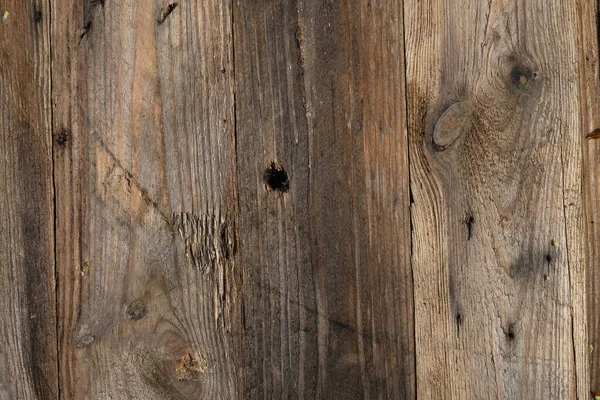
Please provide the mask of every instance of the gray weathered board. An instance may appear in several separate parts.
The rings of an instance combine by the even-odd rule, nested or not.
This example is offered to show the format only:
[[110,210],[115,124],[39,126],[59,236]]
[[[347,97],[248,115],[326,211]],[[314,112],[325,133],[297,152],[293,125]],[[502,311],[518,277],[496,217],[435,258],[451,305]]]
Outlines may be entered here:
[[600,388],[600,139],[585,139],[600,128],[600,89],[596,0],[230,0],[9,0],[0,5],[0,399],[585,399]]

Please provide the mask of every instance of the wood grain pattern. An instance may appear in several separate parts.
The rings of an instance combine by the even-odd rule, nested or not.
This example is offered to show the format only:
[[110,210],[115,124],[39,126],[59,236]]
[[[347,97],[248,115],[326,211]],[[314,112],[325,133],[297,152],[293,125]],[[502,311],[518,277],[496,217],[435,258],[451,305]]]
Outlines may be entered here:
[[393,1],[326,1],[234,2],[234,31],[240,218],[240,262],[244,268],[244,398],[414,398],[415,388],[413,341],[412,288],[410,261],[408,167],[405,128],[404,70],[401,3]]
[[437,392],[448,398],[584,398],[588,396],[585,330],[583,241],[581,235],[581,145],[585,135],[580,114],[580,13],[576,1],[492,1],[486,2],[431,0],[405,3],[408,103],[413,232],[413,269],[415,280],[416,353],[418,398],[433,398]]
[[584,399],[600,388],[600,275],[599,271],[600,149],[599,3],[591,0],[423,0],[416,1],[286,0],[153,0],[13,0],[0,4],[0,356],[0,399]]
[[50,91],[50,48],[49,22],[42,17],[48,14],[47,3],[42,1],[5,1],[0,6],[0,16],[9,11],[5,18],[0,19],[0,399],[57,399],[56,322],[54,260],[54,226]]
[[231,8],[222,1],[185,1],[175,5],[165,1],[97,1],[53,0],[53,71],[54,131],[59,149],[55,153],[59,326],[62,399],[162,399],[233,398],[236,391],[234,357],[237,351],[230,332],[239,313],[233,307],[236,240],[236,188],[231,26]]

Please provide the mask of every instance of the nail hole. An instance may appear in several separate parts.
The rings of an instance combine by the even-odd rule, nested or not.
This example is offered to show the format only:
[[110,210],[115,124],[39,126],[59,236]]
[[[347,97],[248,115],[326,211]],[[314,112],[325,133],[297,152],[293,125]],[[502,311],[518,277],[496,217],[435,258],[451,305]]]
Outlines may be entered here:
[[59,146],[63,146],[66,145],[69,139],[69,136],[67,132],[64,129],[57,135],[56,142]]
[[508,341],[512,341],[514,340],[516,335],[514,329],[514,324],[509,324],[505,331],[505,334]]
[[472,236],[472,231],[475,220],[473,216],[471,215],[469,215],[466,221],[467,226],[468,230],[468,240],[470,240]]
[[456,322],[457,326],[461,327],[460,326],[462,325],[463,317],[459,312],[456,316]]
[[273,161],[267,169],[265,170],[264,177],[266,183],[271,190],[283,192],[287,192],[289,189],[289,182],[287,173],[284,169],[282,165],[274,161]]
[[34,14],[34,20],[37,24],[38,23],[42,20],[42,12],[38,10]]
[[546,255],[546,260],[549,265],[551,263],[553,259],[551,255],[549,254]]

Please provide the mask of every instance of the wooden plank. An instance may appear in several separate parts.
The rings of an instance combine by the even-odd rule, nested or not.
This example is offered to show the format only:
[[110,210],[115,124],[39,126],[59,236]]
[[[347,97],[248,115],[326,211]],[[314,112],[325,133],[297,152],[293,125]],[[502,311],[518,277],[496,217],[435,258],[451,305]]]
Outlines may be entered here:
[[458,1],[425,0],[405,3],[409,133],[411,174],[415,296],[417,381],[419,398],[433,398],[441,392],[448,398],[586,398],[589,394],[586,359],[583,249],[581,245],[581,154],[584,131],[580,110],[580,15],[575,1]]
[[2,2],[0,11],[0,111],[0,399],[57,399],[57,373],[54,255],[54,226],[50,92],[50,52],[48,10],[46,2],[23,2],[14,0]]
[[384,0],[366,2],[346,1],[239,1],[234,2],[234,34],[240,218],[240,264],[244,267],[244,398],[415,398],[412,290],[407,149],[405,131],[404,70],[401,2]]
[[231,11],[229,3],[213,0],[170,2],[52,0],[54,130],[56,137],[55,167],[57,220],[57,255],[59,282],[59,328],[62,398],[106,399],[110,398],[161,399],[234,398],[237,390],[234,376],[236,347],[230,332],[239,324],[235,303],[234,254],[236,250],[236,195]]
[[[597,268],[600,264],[600,213],[600,141],[596,139],[589,139],[583,142],[583,181],[585,220],[585,237],[587,273],[586,286],[588,342],[589,379],[586,383],[593,392],[600,391],[600,359],[598,355],[600,348],[600,297],[598,296],[600,284],[600,272]],[[600,126],[600,81],[598,75],[599,56],[598,51],[598,36],[600,27],[598,19],[598,3],[589,1],[578,1],[581,46],[580,77],[580,96],[582,116],[582,133],[591,136]]]

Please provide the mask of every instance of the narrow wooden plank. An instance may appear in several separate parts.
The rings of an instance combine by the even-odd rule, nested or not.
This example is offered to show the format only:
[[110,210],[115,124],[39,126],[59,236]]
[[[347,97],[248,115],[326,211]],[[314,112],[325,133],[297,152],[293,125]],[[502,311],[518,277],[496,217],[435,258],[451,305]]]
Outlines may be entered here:
[[[589,381],[585,382],[591,392],[600,392],[600,359],[598,355],[600,350],[600,272],[597,268],[600,264],[600,186],[600,139],[589,139],[584,141],[583,148],[583,179],[585,222],[585,237],[587,273],[586,286],[588,339]],[[580,71],[580,97],[582,113],[582,135],[591,136],[600,126],[600,81],[598,75],[599,56],[598,39],[600,26],[598,19],[598,3],[589,1],[578,1],[581,49]]]
[[56,318],[54,262],[54,226],[50,92],[50,53],[48,5],[45,1],[25,1],[4,1],[0,7],[0,399],[57,399]]
[[401,2],[384,0],[366,2],[346,1],[239,1],[234,2],[234,34],[240,217],[240,263],[244,269],[245,386],[243,398],[389,398],[410,399],[415,397],[412,286],[410,263],[410,233],[407,149],[405,131],[404,63]]
[[236,397],[235,358],[237,351],[230,332],[236,323],[234,264],[237,203],[236,197],[231,12],[228,2],[205,0],[173,2],[53,0],[53,98],[55,107],[54,130],[56,136],[55,171],[57,206],[57,257],[59,277],[61,388],[63,398],[199,399],[227,399]]
[[417,380],[418,398],[434,398],[441,392],[448,398],[587,398],[586,363],[583,248],[581,244],[581,161],[583,130],[580,109],[580,18],[576,1],[519,0],[465,1],[426,0],[405,3],[409,132],[411,175],[415,295]]

